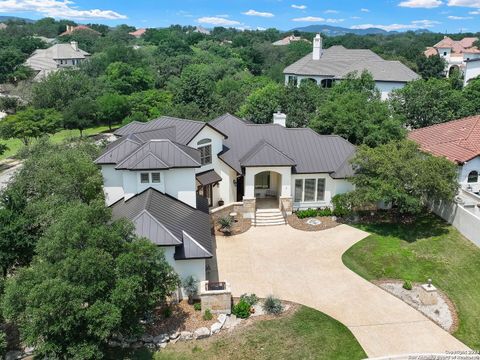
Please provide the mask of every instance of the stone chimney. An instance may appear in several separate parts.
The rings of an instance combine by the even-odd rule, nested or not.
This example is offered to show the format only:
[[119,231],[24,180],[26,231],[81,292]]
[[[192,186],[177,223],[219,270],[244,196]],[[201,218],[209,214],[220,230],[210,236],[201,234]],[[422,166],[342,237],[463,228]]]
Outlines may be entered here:
[[323,50],[322,47],[322,39],[320,35],[321,34],[317,34],[313,41],[313,60],[318,60],[321,58]]
[[282,125],[280,126],[286,127],[286,114],[282,113],[279,109],[277,112],[273,114],[273,124]]
[[77,51],[79,50],[78,46],[78,42],[74,41],[71,41],[71,45],[74,50]]

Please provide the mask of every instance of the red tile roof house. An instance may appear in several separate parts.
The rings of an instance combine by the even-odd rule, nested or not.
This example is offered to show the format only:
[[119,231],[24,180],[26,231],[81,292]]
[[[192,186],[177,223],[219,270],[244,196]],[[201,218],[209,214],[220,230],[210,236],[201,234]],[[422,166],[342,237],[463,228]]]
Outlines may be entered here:
[[444,157],[458,165],[458,179],[459,183],[464,190],[476,192],[480,192],[479,172],[480,174],[480,115],[476,115],[448,122],[414,130],[409,133],[408,138],[418,143],[423,151],[430,153],[436,156],[440,156]]
[[74,26],[68,25],[66,27],[66,31],[60,34],[60,36],[70,35],[75,32],[78,31],[89,31],[98,35],[101,35],[101,33],[85,25]]

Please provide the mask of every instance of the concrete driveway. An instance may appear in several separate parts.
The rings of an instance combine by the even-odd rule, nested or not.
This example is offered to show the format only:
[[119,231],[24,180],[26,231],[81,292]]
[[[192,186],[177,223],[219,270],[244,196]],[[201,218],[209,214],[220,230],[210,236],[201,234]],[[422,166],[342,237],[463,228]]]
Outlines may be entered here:
[[400,300],[367,281],[345,267],[341,259],[343,253],[354,244],[369,235],[364,232],[346,225],[342,225],[335,228],[319,232],[304,232],[285,226],[252,228],[243,234],[226,238],[216,237],[216,263],[219,280],[230,282],[234,296],[252,292],[262,297],[273,294],[283,299],[303,304],[319,310],[340,321],[348,327],[362,346],[369,357],[375,357],[413,353],[441,353],[447,351],[469,350],[466,346],[414,309]]

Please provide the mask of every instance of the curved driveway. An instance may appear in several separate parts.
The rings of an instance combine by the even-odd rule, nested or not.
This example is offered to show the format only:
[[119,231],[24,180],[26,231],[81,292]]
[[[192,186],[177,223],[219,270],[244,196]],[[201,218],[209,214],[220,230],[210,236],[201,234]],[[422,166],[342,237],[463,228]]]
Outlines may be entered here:
[[346,225],[341,225],[335,228],[319,232],[305,232],[296,230],[288,226],[264,227],[252,228],[243,234],[226,238],[216,237],[216,255],[219,281],[229,281],[234,296],[239,296],[244,293],[255,293],[261,297],[273,294],[283,299],[303,304],[323,312],[345,324],[355,336],[369,357],[375,357],[413,353],[439,353],[456,350],[469,350],[466,346],[410,306],[359,276],[345,267],[341,259],[343,253],[354,244],[367,236],[367,233]]

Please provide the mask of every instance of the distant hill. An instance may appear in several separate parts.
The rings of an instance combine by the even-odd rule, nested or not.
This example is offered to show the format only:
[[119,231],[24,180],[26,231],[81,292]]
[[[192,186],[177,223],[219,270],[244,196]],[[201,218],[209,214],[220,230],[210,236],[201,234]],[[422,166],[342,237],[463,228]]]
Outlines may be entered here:
[[6,22],[10,20],[22,20],[28,23],[33,23],[36,21],[31,19],[18,17],[12,16],[0,16],[0,22]]
[[[357,29],[351,29],[342,27],[327,25],[323,25],[319,24],[317,25],[311,25],[303,27],[294,28],[291,31],[297,30],[302,32],[321,33],[330,36],[337,36],[344,35],[349,33],[358,35],[379,34],[395,34],[399,32],[395,31],[386,31],[382,29],[377,28]],[[415,32],[428,32],[428,30],[424,29],[420,29]]]

